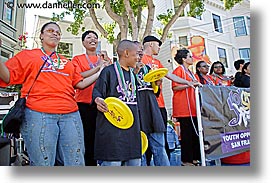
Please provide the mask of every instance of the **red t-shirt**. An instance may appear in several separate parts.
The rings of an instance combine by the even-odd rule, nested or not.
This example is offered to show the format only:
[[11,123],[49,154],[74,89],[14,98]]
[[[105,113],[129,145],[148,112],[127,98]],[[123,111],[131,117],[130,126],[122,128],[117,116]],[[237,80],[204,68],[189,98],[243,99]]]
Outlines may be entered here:
[[[143,55],[142,60],[143,63],[150,66],[151,69],[165,68],[164,67],[158,59],[156,59],[151,56],[147,55]],[[165,106],[164,98],[162,92],[163,91],[161,91],[158,97],[157,96],[157,101],[160,108],[164,108]],[[162,85],[161,83],[160,88],[162,90]]]
[[[63,114],[77,111],[78,109],[74,96],[75,92],[73,87],[80,81],[84,79],[76,70],[74,66],[71,61],[60,55],[60,69],[56,70],[52,69],[52,64],[50,60],[45,64],[32,89],[27,99],[26,106],[31,109],[39,112]],[[30,88],[33,83],[36,76],[40,68],[43,64],[46,57],[42,52],[41,49],[35,49],[31,50],[24,50],[20,52],[6,62],[5,63],[9,70],[10,74],[10,83],[7,84],[0,80],[0,86],[5,87],[9,85],[18,84],[23,84],[21,91],[21,97],[25,97]],[[55,53],[51,58],[53,58],[53,62],[58,63],[57,55],[56,57]],[[47,52],[48,56],[52,53]]]
[[218,76],[213,75],[209,75],[209,76],[213,81],[216,86],[231,86],[232,84],[232,80],[222,80],[223,76],[220,76],[222,78],[216,77]]
[[[92,85],[82,90],[78,89],[76,91],[75,97],[77,102],[87,103],[90,104],[92,99],[92,92],[96,82],[95,81]],[[86,57],[86,54],[81,54],[83,55],[78,55],[74,57],[73,57],[72,61],[73,63],[76,67],[77,72],[79,72],[80,73],[91,69],[89,62]],[[92,64],[96,64],[98,60],[98,56],[89,56],[89,58]]]
[[250,151],[246,151],[248,152],[245,152],[235,155],[224,158],[221,159],[222,164],[223,163],[230,164],[243,164],[250,163]]
[[203,78],[204,78],[203,82],[201,82],[198,74],[196,72],[195,76],[198,81],[202,84],[211,85],[215,85],[213,80],[211,79],[213,78],[208,75],[204,75]]
[[[173,97],[172,101],[173,105],[173,117],[177,118],[178,117],[188,117],[192,116],[195,117],[196,115],[196,108],[195,91],[192,87],[188,87],[188,88],[181,90],[173,90]],[[192,81],[193,80],[183,68],[182,66],[178,66],[173,72],[173,74],[177,75],[179,77],[184,79],[188,81]],[[178,86],[183,85],[176,82],[172,81],[172,88],[176,86]]]

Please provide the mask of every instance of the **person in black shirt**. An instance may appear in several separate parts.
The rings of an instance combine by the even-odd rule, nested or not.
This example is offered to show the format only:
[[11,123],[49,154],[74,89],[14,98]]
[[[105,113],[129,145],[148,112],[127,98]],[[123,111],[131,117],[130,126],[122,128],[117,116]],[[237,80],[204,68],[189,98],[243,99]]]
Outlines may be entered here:
[[240,87],[247,88],[251,87],[250,86],[250,62],[246,62],[248,63],[245,63],[242,69],[241,83]]
[[[104,68],[101,73],[95,85],[92,97],[97,106],[98,112],[96,121],[95,142],[95,154],[94,152],[95,159],[100,161],[102,166],[141,166],[141,143],[140,124],[137,101],[137,91],[136,78],[132,68],[135,68],[139,58],[139,56],[137,52],[138,48],[136,44],[129,40],[122,40],[117,47],[117,51],[119,59],[115,63]],[[133,114],[134,120],[133,125],[127,129],[121,129],[110,123],[104,115],[108,110],[107,104],[103,101],[108,97],[117,97],[129,106]]]
[[241,78],[242,68],[245,62],[243,59],[238,59],[240,60],[237,60],[234,62],[234,66],[237,71],[235,74],[233,84],[234,86],[239,87],[241,84]]

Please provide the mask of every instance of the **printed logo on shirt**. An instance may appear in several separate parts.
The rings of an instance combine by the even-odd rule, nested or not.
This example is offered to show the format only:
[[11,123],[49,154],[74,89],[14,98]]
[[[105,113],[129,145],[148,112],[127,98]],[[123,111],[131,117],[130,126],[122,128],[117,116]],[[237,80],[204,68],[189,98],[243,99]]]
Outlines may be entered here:
[[[127,81],[125,82],[126,84],[126,90],[128,91],[124,92],[123,90],[118,84],[116,88],[117,90],[117,92],[121,94],[121,96],[117,97],[126,103],[127,104],[137,104],[136,97],[136,95],[132,95],[132,83],[129,82],[131,81]],[[125,94],[126,92],[126,96]]]
[[61,71],[64,70],[65,67],[68,62],[68,60],[66,59],[61,59],[61,58],[59,59],[57,58],[49,60],[47,56],[43,56],[40,58],[44,61],[46,61],[46,63],[41,71],[42,72],[52,72],[63,75],[68,76],[70,75]]
[[145,74],[143,73],[145,72],[140,71],[137,75],[138,87],[138,91],[142,90],[146,90],[150,89],[148,90],[153,90],[150,83],[149,82],[145,82],[143,78]]

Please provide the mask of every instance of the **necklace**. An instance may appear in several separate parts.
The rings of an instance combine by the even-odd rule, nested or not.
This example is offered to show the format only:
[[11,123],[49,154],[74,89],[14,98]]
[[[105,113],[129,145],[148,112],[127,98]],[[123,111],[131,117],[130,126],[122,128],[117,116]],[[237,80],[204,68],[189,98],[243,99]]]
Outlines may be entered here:
[[[49,60],[51,65],[52,65],[53,70],[58,70],[60,65],[60,58],[56,52],[57,51],[52,52],[50,56],[47,54],[46,53],[43,47],[42,46],[41,50],[43,54],[47,57],[47,62]],[[54,53],[58,59],[58,62],[57,63],[55,62],[54,61],[51,57]]]
[[87,60],[89,63],[89,65],[91,69],[96,67],[96,65],[97,67],[100,61],[100,59],[98,56],[97,62],[94,64],[92,63],[88,55],[87,56],[87,52],[85,55]]
[[[131,87],[132,86],[131,90],[131,94],[129,94],[128,89],[127,89],[125,80],[123,72],[121,68],[121,64],[120,66],[119,61],[116,61],[114,65],[114,66],[118,80],[119,85],[125,97],[130,98],[132,101],[136,95],[136,88],[134,74],[132,69],[128,70],[130,71]],[[130,87],[129,88],[130,90]]]

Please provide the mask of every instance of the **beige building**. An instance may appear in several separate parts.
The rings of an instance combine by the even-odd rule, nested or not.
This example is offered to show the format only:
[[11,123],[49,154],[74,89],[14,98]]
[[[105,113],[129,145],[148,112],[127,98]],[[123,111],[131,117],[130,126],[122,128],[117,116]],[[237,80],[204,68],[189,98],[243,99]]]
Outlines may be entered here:
[[2,61],[5,61],[13,56],[19,51],[21,50],[21,47],[20,42],[18,39],[19,35],[22,35],[24,30],[24,26],[25,22],[24,21],[25,9],[21,8],[16,8],[16,4],[19,3],[24,3],[27,1],[25,0],[1,0],[0,3],[0,37],[2,40],[2,45],[0,48],[0,56]]

